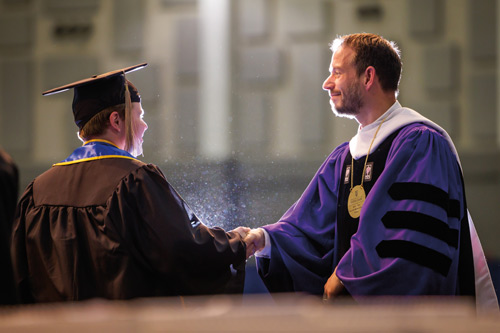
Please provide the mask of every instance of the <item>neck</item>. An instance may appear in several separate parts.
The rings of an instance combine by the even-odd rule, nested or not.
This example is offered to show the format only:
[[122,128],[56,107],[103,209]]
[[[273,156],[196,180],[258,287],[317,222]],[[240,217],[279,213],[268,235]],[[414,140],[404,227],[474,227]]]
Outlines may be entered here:
[[118,148],[113,142],[103,139],[89,139],[84,141],[84,145],[89,144],[87,143],[97,142],[101,142],[110,144]]
[[105,134],[88,138],[85,141],[87,142],[93,140],[102,140],[107,141],[114,145],[118,148],[124,150],[125,144],[125,140],[115,136],[111,135],[108,133]]
[[384,98],[372,99],[371,101],[367,101],[366,107],[362,107],[358,115],[355,117],[358,122],[362,128],[372,123],[376,120],[390,108],[396,101],[394,94],[387,96],[382,97]]

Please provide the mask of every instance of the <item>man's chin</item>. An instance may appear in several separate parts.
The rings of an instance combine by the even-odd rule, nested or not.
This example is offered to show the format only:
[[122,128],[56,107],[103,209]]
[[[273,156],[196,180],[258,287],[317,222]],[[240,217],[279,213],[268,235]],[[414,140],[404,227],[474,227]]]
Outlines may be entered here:
[[351,119],[354,119],[356,115],[356,114],[343,111],[344,110],[340,110],[336,109],[332,104],[332,112],[333,112],[335,116],[340,117]]
[[143,155],[143,150],[142,145],[139,146],[129,150],[128,152],[134,157],[137,158],[139,156]]
[[136,151],[134,158],[135,156],[136,158],[140,156],[143,156],[143,149],[141,148],[140,150]]

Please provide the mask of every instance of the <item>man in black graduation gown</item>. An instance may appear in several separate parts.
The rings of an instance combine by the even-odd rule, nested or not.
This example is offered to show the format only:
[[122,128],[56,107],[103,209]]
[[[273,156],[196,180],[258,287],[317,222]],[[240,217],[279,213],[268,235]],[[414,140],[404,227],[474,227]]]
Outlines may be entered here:
[[169,183],[157,166],[139,161],[135,157],[142,154],[142,138],[147,126],[143,119],[143,112],[138,91],[125,77],[125,73],[146,66],[142,64],[105,74],[48,91],[44,96],[74,87],[73,113],[83,144],[68,157],[35,179],[27,188],[19,201],[13,232],[12,255],[16,282],[21,302],[40,302],[80,300],[98,297],[109,299],[128,299],[137,297],[186,295],[235,292],[234,276],[240,282],[236,289],[242,292],[245,257],[245,246],[242,238],[249,229],[241,227],[227,233],[220,228],[209,228],[202,223]]
[[10,237],[15,209],[18,197],[18,186],[19,180],[17,167],[10,156],[0,148],[0,271],[0,304],[11,304],[15,302],[15,295],[12,268],[9,249]]

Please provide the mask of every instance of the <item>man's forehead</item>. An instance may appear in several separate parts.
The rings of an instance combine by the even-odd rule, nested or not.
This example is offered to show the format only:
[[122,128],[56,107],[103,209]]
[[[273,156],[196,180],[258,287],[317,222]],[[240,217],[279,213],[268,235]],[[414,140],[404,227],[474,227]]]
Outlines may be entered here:
[[132,109],[136,112],[140,114],[143,114],[144,112],[143,107],[142,109],[142,104],[139,102],[133,102],[132,105]]
[[339,46],[335,51],[332,56],[332,65],[333,67],[341,65],[346,65],[352,63],[352,62],[354,55],[354,51],[351,47]]

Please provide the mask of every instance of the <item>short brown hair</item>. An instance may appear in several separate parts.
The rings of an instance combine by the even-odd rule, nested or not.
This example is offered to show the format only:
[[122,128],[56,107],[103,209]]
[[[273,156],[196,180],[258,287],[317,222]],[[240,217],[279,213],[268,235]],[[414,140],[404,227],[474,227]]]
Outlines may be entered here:
[[86,141],[92,137],[102,135],[110,124],[109,118],[112,112],[118,112],[121,119],[125,119],[125,104],[120,104],[115,106],[109,107],[101,111],[91,118],[83,127],[79,132],[79,137]]
[[381,86],[384,91],[393,91],[397,92],[401,76],[402,68],[402,63],[399,49],[395,43],[387,40],[378,35],[369,33],[359,33],[339,37],[335,39],[332,45],[332,51],[335,51],[340,46],[346,46],[351,48],[355,51],[354,63],[359,77],[370,65],[374,67],[379,78]]

